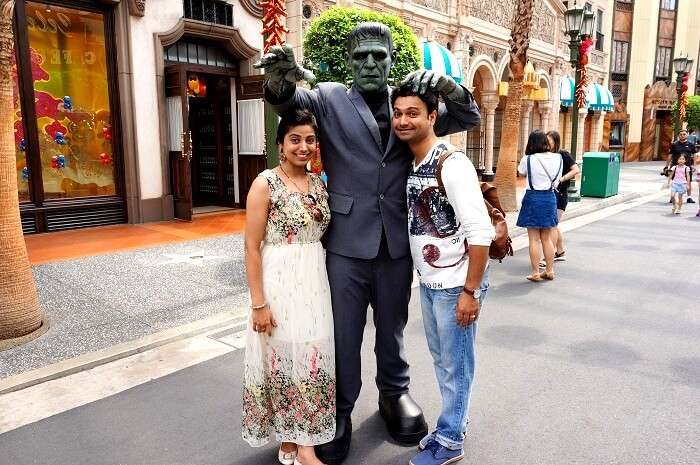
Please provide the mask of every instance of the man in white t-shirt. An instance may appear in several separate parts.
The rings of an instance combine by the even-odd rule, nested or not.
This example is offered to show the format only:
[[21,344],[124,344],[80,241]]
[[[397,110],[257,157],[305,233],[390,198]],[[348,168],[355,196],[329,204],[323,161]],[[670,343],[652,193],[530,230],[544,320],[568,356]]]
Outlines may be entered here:
[[475,169],[464,152],[455,151],[445,159],[440,175],[444,188],[438,184],[437,175],[439,158],[449,150],[449,145],[436,137],[433,128],[437,117],[438,97],[430,91],[420,95],[409,86],[401,86],[392,93],[392,128],[398,138],[409,146],[415,158],[407,183],[409,241],[414,265],[420,280],[421,305],[426,336],[433,359],[438,383],[442,394],[442,410],[435,430],[419,442],[421,451],[410,461],[410,465],[442,465],[460,460],[464,456],[463,446],[467,428],[469,403],[474,375],[476,323],[488,286],[487,269],[490,245],[496,234],[486,209]]

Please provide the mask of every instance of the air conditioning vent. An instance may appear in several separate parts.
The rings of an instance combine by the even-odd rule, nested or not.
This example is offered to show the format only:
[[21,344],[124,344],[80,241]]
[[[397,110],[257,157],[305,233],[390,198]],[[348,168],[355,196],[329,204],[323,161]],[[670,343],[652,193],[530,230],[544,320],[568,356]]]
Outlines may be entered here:
[[121,224],[127,222],[126,212],[123,206],[110,206],[99,208],[93,207],[88,210],[77,210],[58,212],[54,213],[50,212],[46,212],[47,226],[48,232],[108,225]]
[[22,230],[25,235],[29,234],[33,234],[37,232],[36,221],[35,223],[35,218],[32,214],[32,216],[23,217],[21,218]]

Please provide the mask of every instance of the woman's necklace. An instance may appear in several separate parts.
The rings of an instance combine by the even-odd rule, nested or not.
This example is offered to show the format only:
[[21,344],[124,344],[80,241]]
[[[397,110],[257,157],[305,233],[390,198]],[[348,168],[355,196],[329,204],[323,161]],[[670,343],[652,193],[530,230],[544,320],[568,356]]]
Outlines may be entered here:
[[[281,164],[279,165],[280,169],[283,173],[297,189],[300,193],[304,195],[308,195],[309,193],[308,192],[304,192],[285,171]],[[307,178],[307,188],[308,186],[308,176],[304,176]]]
[[304,192],[285,171],[281,164],[278,166],[283,173],[297,189],[301,195],[302,203],[304,207],[308,210],[316,221],[321,222],[323,219],[323,214],[318,205],[315,197],[311,192],[311,187],[309,183],[308,175],[306,175],[307,181],[308,192]]

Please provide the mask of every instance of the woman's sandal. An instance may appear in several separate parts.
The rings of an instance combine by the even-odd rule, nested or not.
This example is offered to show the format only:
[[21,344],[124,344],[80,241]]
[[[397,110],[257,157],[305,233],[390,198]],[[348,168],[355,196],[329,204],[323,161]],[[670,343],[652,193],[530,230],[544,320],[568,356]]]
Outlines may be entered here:
[[297,451],[286,452],[279,448],[278,455],[278,461],[283,465],[293,465],[298,462],[296,461]]
[[551,280],[549,281],[554,280],[555,276],[554,272],[543,272],[539,274],[542,279]]
[[534,274],[526,276],[526,279],[533,282],[539,282],[543,281],[543,279],[542,274]]

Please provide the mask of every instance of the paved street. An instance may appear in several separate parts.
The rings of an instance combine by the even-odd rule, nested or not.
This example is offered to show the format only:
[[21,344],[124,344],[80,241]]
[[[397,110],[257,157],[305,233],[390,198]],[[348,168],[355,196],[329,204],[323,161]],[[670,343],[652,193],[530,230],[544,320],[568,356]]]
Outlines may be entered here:
[[[478,377],[472,405],[472,421],[464,464],[699,464],[700,452],[697,439],[700,428],[700,316],[697,311],[698,283],[689,276],[698,276],[698,221],[687,207],[684,217],[672,217],[664,201],[656,200],[567,233],[569,261],[558,266],[555,282],[536,284],[526,282],[527,260],[525,249],[503,264],[493,264],[491,291],[480,323]],[[239,424],[242,350],[233,351],[114,395],[0,435],[0,463],[16,465],[31,464],[268,465],[276,463],[274,445],[257,451],[242,443]],[[391,465],[407,463],[415,450],[388,443],[381,419],[377,416],[372,347],[373,336],[368,330],[365,347],[364,388],[354,416],[355,430],[349,465]],[[415,297],[405,338],[413,376],[413,394],[421,402],[431,423],[435,421],[439,400]],[[111,383],[109,379],[94,379],[94,383]],[[41,402],[34,402],[31,408],[41,410]],[[16,405],[18,411],[30,406]],[[86,388],[76,383],[74,390]]]

